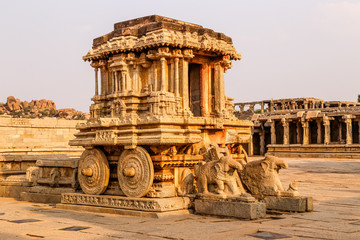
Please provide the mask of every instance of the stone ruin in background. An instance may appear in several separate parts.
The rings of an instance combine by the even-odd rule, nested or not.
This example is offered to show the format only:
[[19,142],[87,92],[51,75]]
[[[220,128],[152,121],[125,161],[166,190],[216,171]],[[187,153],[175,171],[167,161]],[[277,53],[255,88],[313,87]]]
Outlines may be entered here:
[[292,98],[290,99],[275,99],[235,104],[235,114],[239,119],[250,120],[254,123],[254,129],[252,133],[252,147],[249,155],[263,155],[267,153],[281,157],[316,157],[327,158],[331,157],[344,158],[360,157],[360,103],[356,102],[336,101],[325,101],[321,99],[313,98]]

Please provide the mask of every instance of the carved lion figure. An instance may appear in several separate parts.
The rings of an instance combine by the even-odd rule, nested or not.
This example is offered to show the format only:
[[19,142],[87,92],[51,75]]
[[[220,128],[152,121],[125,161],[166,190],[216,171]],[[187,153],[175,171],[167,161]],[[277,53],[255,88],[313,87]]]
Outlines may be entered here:
[[268,155],[264,159],[250,162],[246,164],[244,168],[241,172],[241,179],[243,184],[245,185],[252,195],[254,195],[259,198],[266,196],[274,195],[276,196],[281,194],[284,190],[279,177],[279,170],[282,168],[287,168],[288,164],[282,160],[277,157]]
[[219,194],[224,195],[225,184],[228,186],[230,191],[235,195],[240,194],[239,189],[237,178],[238,178],[238,174],[235,170],[239,171],[243,169],[243,166],[238,162],[228,155],[229,156],[222,156],[219,160],[215,160],[207,162],[200,162],[199,165],[195,166],[195,174],[197,178],[198,193],[208,194],[209,192],[208,188],[211,183],[216,185],[215,192]]

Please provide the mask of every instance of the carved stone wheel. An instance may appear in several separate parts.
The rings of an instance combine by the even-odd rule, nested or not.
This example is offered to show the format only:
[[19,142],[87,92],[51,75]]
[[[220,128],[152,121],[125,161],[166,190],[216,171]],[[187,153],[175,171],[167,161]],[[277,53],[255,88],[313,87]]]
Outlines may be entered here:
[[96,149],[89,150],[85,150],[82,154],[79,161],[78,172],[78,178],[81,188],[86,194],[99,195],[104,193],[108,185],[110,173],[108,161],[105,155],[102,150]]
[[117,169],[117,173],[120,187],[124,194],[129,197],[141,197],[145,196],[148,192],[153,183],[154,173],[154,169],[152,161],[149,154],[143,147],[137,147],[132,150],[124,150],[120,156]]

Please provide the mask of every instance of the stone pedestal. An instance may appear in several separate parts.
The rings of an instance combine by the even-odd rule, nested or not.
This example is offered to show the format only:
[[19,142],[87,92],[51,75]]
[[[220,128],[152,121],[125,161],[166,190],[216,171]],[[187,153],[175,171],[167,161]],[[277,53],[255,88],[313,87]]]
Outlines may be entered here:
[[266,196],[263,201],[266,205],[266,208],[270,210],[288,211],[291,212],[308,212],[313,210],[313,201],[312,197],[286,197]]
[[184,197],[160,198],[137,198],[117,196],[101,195],[92,195],[77,193],[63,193],[61,199],[61,204],[57,204],[58,208],[77,210],[82,210],[96,212],[100,212],[120,214],[131,215],[135,216],[156,217],[162,216],[165,213],[175,214],[173,213],[179,210],[182,215],[186,209],[187,213],[191,203],[190,198]]
[[195,206],[195,213],[200,214],[212,215],[228,217],[234,217],[249,220],[257,219],[265,217],[266,213],[266,206],[263,202],[247,201],[243,201],[234,199],[230,199],[218,200],[202,198],[203,199],[196,199],[194,204]]
[[12,197],[17,199],[21,199],[21,193],[27,191],[33,184],[26,179],[26,173],[27,169],[34,167],[37,161],[45,157],[49,159],[57,159],[67,157],[63,154],[49,154],[47,155],[0,155],[0,197]]
[[76,177],[79,158],[70,158],[62,156],[59,156],[55,158],[46,158],[37,160],[34,167],[29,167],[26,171],[26,179],[29,186],[25,191],[21,192],[20,197],[21,200],[26,201],[44,203],[59,203],[61,200],[61,193],[73,193],[76,191],[78,184]]

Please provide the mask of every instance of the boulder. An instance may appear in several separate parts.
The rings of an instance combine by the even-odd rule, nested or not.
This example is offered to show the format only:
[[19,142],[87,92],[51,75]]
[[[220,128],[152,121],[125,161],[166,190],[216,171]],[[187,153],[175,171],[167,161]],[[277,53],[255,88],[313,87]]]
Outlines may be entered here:
[[15,97],[11,96],[10,95],[7,99],[7,101],[6,105],[8,110],[13,111],[17,111],[21,109],[22,108],[20,99],[16,99]]

